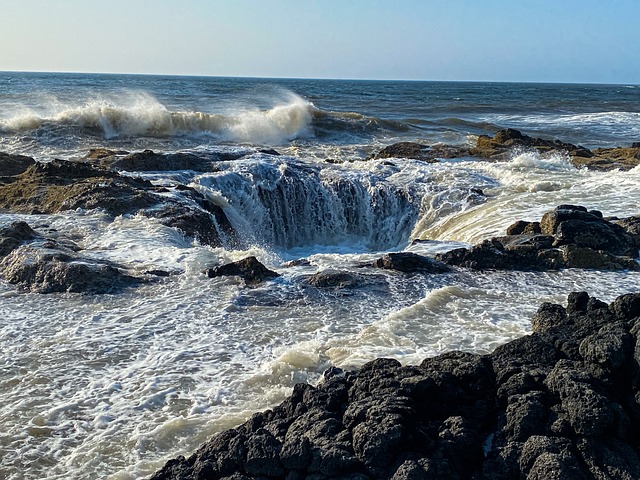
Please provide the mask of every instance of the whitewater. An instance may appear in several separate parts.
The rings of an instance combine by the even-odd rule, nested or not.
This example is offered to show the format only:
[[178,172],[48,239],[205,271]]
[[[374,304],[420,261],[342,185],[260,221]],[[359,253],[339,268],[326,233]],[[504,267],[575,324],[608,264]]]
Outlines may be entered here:
[[[218,78],[0,73],[0,151],[30,155],[38,161],[81,158],[92,148],[132,151],[182,152],[216,160],[214,171],[124,172],[163,186],[183,184],[194,188],[223,209],[235,232],[218,247],[207,246],[142,214],[111,217],[100,210],[71,210],[52,215],[22,215],[0,211],[0,225],[23,219],[36,229],[65,232],[93,258],[114,261],[141,273],[158,268],[173,275],[120,293],[100,295],[24,293],[0,281],[0,477],[14,480],[26,478],[127,480],[148,477],[171,457],[188,454],[215,433],[239,424],[253,413],[281,402],[297,382],[317,382],[328,367],[355,368],[377,357],[395,358],[407,365],[452,349],[486,354],[499,345],[530,332],[530,318],[541,302],[563,303],[570,291],[586,291],[608,303],[620,294],[637,291],[640,273],[567,270],[548,272],[458,271],[441,276],[362,269],[386,252],[407,251],[430,256],[499,235],[516,220],[535,220],[559,204],[576,204],[621,217],[639,214],[640,170],[601,172],[575,168],[565,156],[516,151],[504,163],[462,158],[430,163],[405,159],[364,160],[384,146],[400,141],[465,145],[507,126],[533,134],[592,147],[626,145],[640,138],[640,88],[619,86],[232,79]],[[282,276],[251,289],[236,277],[208,278],[201,271],[252,255]],[[322,270],[347,271],[364,281],[354,289],[318,289],[303,280]]]

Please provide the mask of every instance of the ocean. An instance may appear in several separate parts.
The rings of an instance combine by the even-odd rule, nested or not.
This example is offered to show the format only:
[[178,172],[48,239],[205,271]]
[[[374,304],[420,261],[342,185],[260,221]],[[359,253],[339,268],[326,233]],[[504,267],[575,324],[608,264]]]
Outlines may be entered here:
[[[393,357],[408,365],[449,350],[488,353],[501,344],[530,332],[530,318],[542,301],[563,303],[569,291],[584,290],[606,301],[638,289],[640,273],[573,270],[547,272],[459,271],[444,275],[405,274],[361,268],[386,252],[405,251],[431,255],[501,234],[516,220],[535,220],[558,204],[576,204],[621,217],[639,213],[640,170],[602,172],[575,169],[565,156],[516,151],[507,162],[488,162],[470,158],[450,159],[431,164],[407,159],[365,160],[384,146],[400,141],[470,145],[479,136],[510,127],[531,135],[592,147],[627,146],[640,140],[640,86],[272,79],[0,72],[0,151],[33,156],[36,160],[79,159],[94,147],[131,151],[186,152],[201,156],[244,152],[243,158],[217,162],[215,172],[129,172],[161,185],[188,184],[223,208],[240,240],[218,247],[205,246],[154,219],[139,215],[110,217],[100,210],[74,210],[52,215],[19,215],[0,211],[0,225],[23,219],[35,228],[45,225],[72,236],[90,257],[118,262],[140,272],[158,268],[181,273],[119,293],[102,295],[24,293],[0,281],[0,479],[146,479],[169,458],[190,453],[206,438],[282,401],[297,382],[317,382],[328,367],[355,368],[377,357]],[[235,277],[209,279],[202,270],[253,255],[282,277],[249,289]],[[318,289],[305,284],[307,276],[328,269],[352,272],[367,279],[356,288]],[[276,149],[280,156],[262,152]]]

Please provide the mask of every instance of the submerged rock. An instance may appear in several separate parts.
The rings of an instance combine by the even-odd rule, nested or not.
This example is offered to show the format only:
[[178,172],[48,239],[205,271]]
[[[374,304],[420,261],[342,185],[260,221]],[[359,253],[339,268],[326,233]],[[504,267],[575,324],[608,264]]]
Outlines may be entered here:
[[333,368],[319,385],[296,384],[290,397],[273,409],[253,415],[246,423],[216,435],[188,458],[180,457],[170,461],[153,476],[153,480],[246,478],[391,479],[440,478],[462,479],[563,478],[640,478],[639,438],[640,424],[640,383],[638,379],[636,345],[640,328],[640,294],[626,294],[608,305],[581,292],[569,295],[567,307],[545,303],[536,314],[536,333],[505,344],[488,356],[453,351],[425,360],[420,366],[403,366],[394,359],[377,359],[354,371],[344,372]]
[[319,288],[332,288],[339,289],[357,287],[366,284],[366,279],[362,276],[346,271],[327,269],[314,274],[305,279],[305,283],[311,286]]
[[278,273],[269,269],[259,262],[255,256],[251,256],[238,261],[208,269],[204,272],[209,278],[213,278],[221,276],[239,276],[244,280],[247,286],[254,286],[263,282],[280,276]]
[[604,219],[599,211],[589,211],[583,206],[561,205],[552,211],[545,213],[539,222],[516,222],[507,229],[507,236],[489,239],[469,249],[461,248],[437,255],[436,259],[446,264],[475,269],[551,270],[563,268],[587,268],[607,270],[639,270],[640,266],[636,261],[640,244],[637,236],[630,233],[622,226]]

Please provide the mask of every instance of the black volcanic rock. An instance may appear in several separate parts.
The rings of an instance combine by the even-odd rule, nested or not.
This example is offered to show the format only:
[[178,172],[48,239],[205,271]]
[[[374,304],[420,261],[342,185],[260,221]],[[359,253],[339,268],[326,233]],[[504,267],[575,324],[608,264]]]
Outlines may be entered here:
[[370,159],[403,158],[419,160],[430,163],[437,163],[439,158],[455,158],[468,155],[469,151],[467,148],[448,145],[437,145],[429,146],[413,142],[399,142],[388,146],[369,158]]
[[317,288],[331,288],[340,289],[360,286],[366,283],[366,279],[359,275],[354,274],[350,272],[341,270],[327,269],[318,272],[308,277],[304,281],[304,283]]
[[540,222],[531,222],[519,221],[508,227],[506,236],[492,238],[470,248],[460,248],[437,255],[436,259],[446,264],[479,270],[492,269],[537,270],[551,270],[563,268],[585,268],[607,270],[639,270],[640,266],[634,260],[638,255],[639,244],[637,235],[630,231],[636,223],[631,220],[624,226],[603,218],[599,211],[589,211],[583,206],[561,205],[553,210],[544,214]]
[[536,333],[507,343],[486,356],[453,351],[426,360],[419,366],[404,366],[392,359],[376,359],[356,371],[344,372],[334,368],[318,386],[297,384],[290,397],[272,410],[257,414],[239,427],[218,434],[189,457],[171,460],[151,478],[155,480],[252,478],[385,479],[544,479],[640,478],[640,386],[637,349],[640,326],[640,293],[623,295],[608,305],[581,292],[569,295],[567,307],[544,303],[536,314]]
[[431,259],[427,257],[410,252],[391,252],[383,255],[381,258],[374,261],[372,266],[376,268],[395,270],[402,272],[412,272],[435,273],[437,274],[452,271],[449,267],[441,262]]
[[247,286],[254,286],[267,280],[279,277],[278,273],[269,269],[259,262],[255,256],[251,256],[241,260],[208,269],[204,272],[209,278],[213,278],[221,276],[239,276],[244,280]]
[[117,170],[134,171],[163,171],[190,170],[198,172],[204,172],[212,170],[212,160],[189,153],[178,152],[169,154],[159,153],[147,149],[140,152],[136,152],[121,156],[114,152],[114,155],[106,155],[98,158],[99,164],[104,167]]
[[25,222],[21,221],[17,221],[5,226],[0,227],[0,257],[4,257],[20,246],[24,242],[32,239],[37,236],[36,232]]

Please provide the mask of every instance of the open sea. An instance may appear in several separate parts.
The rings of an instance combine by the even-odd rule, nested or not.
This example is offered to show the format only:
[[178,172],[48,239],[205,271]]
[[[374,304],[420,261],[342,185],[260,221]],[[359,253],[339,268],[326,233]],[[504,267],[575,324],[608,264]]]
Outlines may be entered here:
[[[570,291],[584,290],[606,301],[638,289],[640,273],[575,270],[548,272],[458,272],[444,275],[409,274],[360,268],[389,251],[408,251],[430,255],[498,235],[516,220],[538,220],[545,211],[567,202],[619,216],[640,214],[640,169],[606,173],[575,169],[566,157],[517,152],[505,163],[464,158],[429,164],[414,160],[362,160],[398,140],[462,145],[475,143],[477,136],[510,127],[531,135],[594,147],[627,146],[640,140],[640,85],[596,85],[263,79],[0,72],[0,151],[29,155],[40,161],[81,158],[93,147],[132,151],[188,152],[200,155],[247,152],[240,160],[218,162],[216,172],[130,172],[162,185],[184,183],[199,190],[223,208],[242,242],[217,248],[202,245],[154,219],[134,214],[111,218],[99,210],[33,216],[0,213],[0,225],[22,218],[35,228],[45,224],[75,238],[87,255],[127,265],[135,271],[172,270],[182,274],[113,295],[25,294],[0,280],[0,479],[145,479],[172,457],[188,454],[216,432],[235,426],[252,414],[281,402],[298,382],[317,382],[329,366],[353,368],[377,357],[392,357],[409,364],[452,349],[483,353],[530,331],[530,318],[542,301],[563,303]],[[201,273],[207,267],[240,259],[253,254],[282,277],[250,289],[233,277],[210,279]],[[326,269],[345,270],[368,278],[357,288],[316,289],[303,282],[309,275]],[[258,152],[264,147],[278,150],[280,157]],[[295,267],[285,263],[298,258],[309,261]]]

